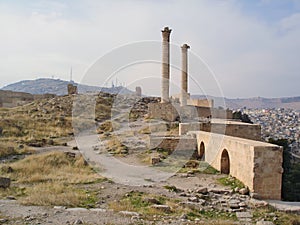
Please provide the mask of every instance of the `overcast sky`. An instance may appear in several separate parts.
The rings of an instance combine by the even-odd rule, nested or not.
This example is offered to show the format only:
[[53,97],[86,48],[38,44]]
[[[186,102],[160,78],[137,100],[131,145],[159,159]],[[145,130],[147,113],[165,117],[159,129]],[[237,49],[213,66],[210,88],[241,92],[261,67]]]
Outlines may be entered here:
[[[153,0],[146,1],[136,0],[60,0],[27,0],[0,0],[0,86],[26,79],[32,79],[44,77],[48,78],[52,77],[69,80],[71,66],[73,70],[73,79],[80,83],[86,71],[102,56],[121,46],[136,42],[148,40],[161,41],[161,29],[165,26],[172,28],[171,40],[173,44],[180,45],[187,42],[191,47],[190,52],[201,57],[214,73],[219,86],[226,97],[268,97],[299,96],[300,74],[300,0],[197,0],[193,1]],[[194,94],[201,93],[195,86],[191,85],[190,93]],[[126,76],[120,74],[119,81],[130,83]],[[197,74],[198,83],[202,83],[201,76]],[[207,91],[209,95],[217,93]],[[147,82],[151,86],[155,83]]]

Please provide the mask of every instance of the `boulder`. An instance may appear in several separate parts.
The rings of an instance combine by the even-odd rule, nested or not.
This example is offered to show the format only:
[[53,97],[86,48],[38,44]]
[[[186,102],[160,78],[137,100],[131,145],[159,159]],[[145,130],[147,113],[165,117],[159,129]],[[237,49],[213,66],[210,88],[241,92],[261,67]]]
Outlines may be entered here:
[[157,210],[161,211],[165,213],[170,213],[171,211],[171,210],[170,206],[166,205],[152,205],[151,207]]
[[160,161],[160,157],[151,157],[151,164],[154,165],[159,163]]
[[207,194],[208,193],[208,189],[205,187],[201,188],[199,188],[195,190],[196,193],[203,194]]
[[11,179],[10,178],[0,177],[0,188],[6,188],[10,187],[11,181]]
[[241,195],[245,195],[249,194],[249,189],[247,188],[243,188],[239,190],[239,192]]
[[270,221],[266,221],[263,220],[259,221],[255,224],[258,225],[276,225],[272,222]]

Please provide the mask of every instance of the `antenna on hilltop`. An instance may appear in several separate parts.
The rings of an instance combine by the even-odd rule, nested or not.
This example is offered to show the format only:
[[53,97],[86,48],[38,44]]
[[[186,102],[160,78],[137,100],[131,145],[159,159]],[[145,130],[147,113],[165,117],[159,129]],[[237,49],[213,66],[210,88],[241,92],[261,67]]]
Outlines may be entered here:
[[70,82],[74,81],[72,79],[72,68],[71,66],[70,73]]

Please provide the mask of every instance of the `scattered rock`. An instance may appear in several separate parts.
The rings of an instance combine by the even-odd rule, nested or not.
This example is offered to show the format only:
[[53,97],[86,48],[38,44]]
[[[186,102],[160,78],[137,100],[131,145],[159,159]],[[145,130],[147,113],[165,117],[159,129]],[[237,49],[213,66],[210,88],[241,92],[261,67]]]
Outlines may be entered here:
[[14,171],[12,167],[8,166],[3,166],[1,169],[2,172],[5,173],[12,173]]
[[119,213],[125,216],[138,216],[140,215],[136,212],[126,211],[120,211]]
[[249,203],[256,208],[257,207],[263,207],[268,206],[268,202],[260,200],[252,199],[250,199]]
[[194,192],[201,194],[207,194],[208,193],[208,189],[205,187],[201,188],[199,188]]
[[171,210],[170,206],[166,205],[152,205],[151,207],[158,210],[166,213],[170,213],[171,211]]
[[178,218],[182,220],[187,220],[188,218],[189,217],[185,214],[183,214]]
[[9,200],[15,200],[17,199],[13,196],[7,196],[6,199]]
[[154,198],[145,198],[144,201],[145,202],[152,204],[160,204],[160,201]]
[[65,210],[67,208],[64,206],[55,206],[52,208],[59,210]]
[[47,142],[48,145],[54,145],[54,141],[51,139],[50,138]]
[[69,208],[65,210],[68,211],[77,212],[84,211],[88,211],[88,209],[84,208]]
[[151,164],[154,165],[159,163],[160,161],[160,157],[151,157],[150,161],[151,159]]
[[0,177],[0,188],[6,188],[10,187],[11,181],[11,179],[9,178],[4,177]]
[[8,222],[8,220],[6,219],[0,219],[0,224],[4,224]]
[[238,219],[249,218],[253,218],[253,215],[249,212],[237,212],[236,215]]
[[241,207],[239,205],[240,201],[236,200],[231,200],[228,202],[228,206],[232,209],[238,209]]
[[187,201],[194,202],[198,202],[198,198],[196,197],[191,197],[187,199],[189,200]]
[[259,221],[255,224],[258,225],[276,225],[272,222],[270,221],[266,221],[263,220]]
[[75,225],[79,224],[83,224],[83,221],[79,219],[77,219],[73,224]]
[[94,208],[90,209],[90,211],[95,212],[106,212],[107,210],[106,209],[98,208]]
[[239,193],[242,195],[247,195],[249,193],[249,189],[247,188],[243,188],[239,190]]
[[76,154],[72,152],[65,152],[65,155],[69,158],[75,158],[76,156]]

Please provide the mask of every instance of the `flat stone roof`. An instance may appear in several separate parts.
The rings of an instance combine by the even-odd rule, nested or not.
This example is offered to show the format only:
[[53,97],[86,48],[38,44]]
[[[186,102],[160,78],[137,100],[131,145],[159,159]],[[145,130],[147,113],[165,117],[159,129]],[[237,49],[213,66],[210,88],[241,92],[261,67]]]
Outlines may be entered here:
[[203,133],[207,135],[212,135],[214,137],[218,136],[220,138],[224,138],[232,140],[237,142],[247,144],[256,147],[278,147],[280,146],[269,143],[260,141],[258,141],[242,138],[236,137],[220,134],[208,132],[202,131],[191,131],[187,133],[190,134],[199,134]]

